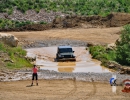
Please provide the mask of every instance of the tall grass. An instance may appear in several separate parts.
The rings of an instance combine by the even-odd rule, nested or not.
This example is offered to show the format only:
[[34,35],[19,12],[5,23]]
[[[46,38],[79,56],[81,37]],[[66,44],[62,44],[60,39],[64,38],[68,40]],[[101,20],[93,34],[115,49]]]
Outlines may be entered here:
[[[20,47],[11,47],[4,44],[0,42],[0,51],[1,51],[7,54],[9,56],[5,57],[7,56],[4,57],[7,58],[13,61],[14,62],[5,62],[6,67],[9,68],[13,69],[27,67],[31,67],[32,65],[29,61],[25,59],[26,53],[27,52]],[[0,60],[5,60],[2,58],[0,58]]]
[[116,51],[114,50],[107,50],[107,48],[103,46],[94,46],[90,47],[90,53],[91,53],[93,58],[103,61],[103,60],[114,61],[116,58]]
[[0,51],[5,52],[6,52],[6,48],[5,50],[4,45],[1,41],[0,43]]

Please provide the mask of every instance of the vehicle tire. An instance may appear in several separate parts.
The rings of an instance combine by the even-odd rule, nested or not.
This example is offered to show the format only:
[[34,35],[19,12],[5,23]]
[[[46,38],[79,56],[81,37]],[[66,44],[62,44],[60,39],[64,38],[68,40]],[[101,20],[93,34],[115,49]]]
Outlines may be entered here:
[[57,62],[57,58],[54,58],[54,62]]

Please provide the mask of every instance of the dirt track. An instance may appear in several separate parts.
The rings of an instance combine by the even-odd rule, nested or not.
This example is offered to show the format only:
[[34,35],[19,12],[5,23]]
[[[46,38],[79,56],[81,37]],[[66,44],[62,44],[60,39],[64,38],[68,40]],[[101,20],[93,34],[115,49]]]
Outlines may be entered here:
[[57,47],[55,46],[56,47],[52,46],[54,47],[46,47],[34,48],[26,49],[27,53],[27,56],[30,57],[36,57],[36,59],[35,64],[40,66],[40,69],[49,70],[51,70],[61,72],[101,72],[99,73],[104,72],[109,72],[111,71],[106,68],[100,65],[100,61],[94,60],[90,57],[92,56],[90,55],[88,50],[86,50],[86,47],[73,47],[71,48],[75,51],[74,54],[76,57],[76,62],[56,62],[55,60],[57,51]]
[[39,82],[39,86],[34,86],[30,87],[30,81],[24,81],[8,82],[4,82],[0,83],[1,84],[0,91],[0,100],[37,100],[129,100],[130,98],[130,97],[129,93],[121,93],[122,87],[117,87],[117,93],[113,93],[112,91],[112,87],[108,84],[104,83],[86,82],[76,81],[76,82],[73,80],[40,80]]

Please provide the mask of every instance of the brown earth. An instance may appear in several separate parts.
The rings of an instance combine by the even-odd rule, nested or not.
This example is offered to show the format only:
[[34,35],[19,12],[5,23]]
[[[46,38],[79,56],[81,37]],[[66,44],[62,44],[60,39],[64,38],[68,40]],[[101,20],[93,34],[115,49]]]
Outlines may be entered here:
[[130,98],[130,97],[129,93],[124,93],[120,90],[124,89],[120,86],[117,87],[116,93],[113,93],[112,91],[112,87],[107,83],[86,82],[81,81],[67,80],[40,80],[39,82],[39,86],[36,86],[34,83],[34,86],[30,86],[31,81],[24,81],[6,82],[1,82],[0,91],[0,100],[37,100],[129,100]]
[[[44,43],[47,39],[48,40],[47,43],[52,44],[50,43],[56,40],[65,39],[69,39],[70,41],[73,40],[78,40],[89,43],[96,44],[106,44],[113,43],[119,38],[119,34],[118,34],[121,30],[123,28],[119,27],[114,27],[116,28],[92,28],[86,29],[82,28],[72,29],[55,29],[43,31],[37,31],[21,32],[9,32],[9,33],[14,35],[20,40],[20,44],[25,44],[27,45],[33,43],[37,41],[44,41]],[[50,42],[48,41],[53,40]]]
[[67,16],[64,18],[57,18],[53,20],[53,27],[59,28],[60,26],[60,28],[64,27],[65,28],[80,27],[90,28],[101,27],[119,27],[130,23],[130,14],[122,13],[113,13],[109,14],[109,15],[105,17],[97,16]]
[[64,17],[58,17],[54,19],[51,23],[43,25],[44,24],[37,24],[27,25],[19,28],[9,29],[0,29],[0,31],[39,31],[46,30],[54,28],[58,29],[61,28],[78,28],[76,27],[81,28],[81,27],[84,28],[96,28],[101,27],[99,28],[110,27],[120,27],[127,24],[130,24],[130,14],[122,13],[113,13],[109,14],[109,15],[105,17],[97,16],[79,16],[75,15],[71,16],[68,15]]

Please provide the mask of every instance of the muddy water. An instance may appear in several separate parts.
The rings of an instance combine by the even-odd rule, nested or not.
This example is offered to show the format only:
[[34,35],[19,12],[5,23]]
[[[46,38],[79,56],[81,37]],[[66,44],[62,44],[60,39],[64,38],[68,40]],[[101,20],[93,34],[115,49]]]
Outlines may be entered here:
[[57,47],[43,47],[41,48],[36,48],[26,49],[27,52],[27,56],[30,57],[36,57],[36,61],[35,64],[40,66],[40,69],[49,70],[53,70],[59,72],[100,72],[98,73],[106,72],[110,72],[109,69],[103,68],[105,67],[100,66],[100,62],[96,60],[93,60],[90,55],[88,50],[86,50],[86,47],[73,47],[74,53],[76,57],[76,62],[55,62],[56,53],[57,51]]

